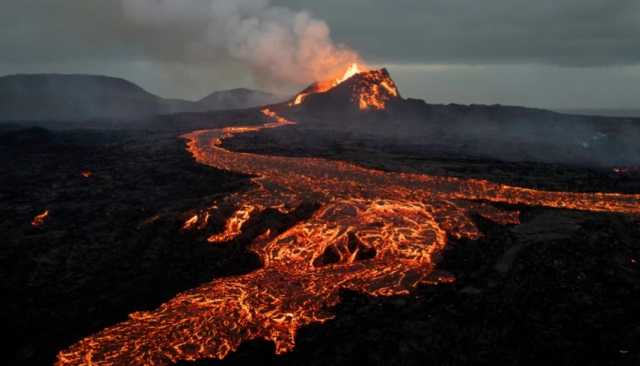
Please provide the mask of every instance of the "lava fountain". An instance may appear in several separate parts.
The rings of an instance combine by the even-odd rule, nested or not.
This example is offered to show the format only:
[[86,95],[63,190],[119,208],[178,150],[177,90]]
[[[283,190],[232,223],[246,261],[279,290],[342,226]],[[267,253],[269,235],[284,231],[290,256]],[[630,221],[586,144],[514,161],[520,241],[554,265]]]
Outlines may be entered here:
[[352,77],[360,73],[366,69],[357,63],[353,63],[341,77],[332,79],[325,81],[317,82],[313,84],[306,89],[296,95],[294,99],[289,103],[289,106],[293,106],[302,104],[306,98],[308,96],[312,94],[323,93],[328,91]]
[[[179,361],[209,358],[223,359],[244,341],[258,338],[273,341],[278,355],[290,351],[295,345],[296,332],[300,327],[332,318],[331,308],[338,303],[340,290],[347,289],[373,296],[405,295],[421,283],[451,282],[448,276],[434,277],[435,255],[443,250],[449,237],[477,239],[482,235],[472,219],[472,215],[480,215],[499,224],[519,224],[519,212],[495,208],[492,203],[560,208],[589,211],[640,214],[640,196],[609,193],[582,193],[550,192],[498,184],[483,180],[463,179],[373,170],[344,162],[312,158],[283,157],[232,152],[223,148],[222,142],[236,134],[293,124],[269,108],[262,111],[272,121],[257,127],[233,127],[192,132],[186,135],[188,149],[198,162],[220,169],[253,175],[253,188],[221,199],[211,209],[189,218],[182,229],[201,229],[201,219],[221,207],[235,207],[223,230],[209,238],[211,245],[225,245],[241,234],[250,218],[268,209],[275,209],[287,215],[305,202],[315,202],[319,207],[311,217],[280,233],[267,229],[252,242],[250,249],[260,257],[263,267],[249,274],[215,279],[197,288],[181,293],[155,310],[131,313],[128,320],[105,329],[80,341],[58,355],[57,365],[164,365]],[[352,102],[361,109],[385,108],[385,98],[400,98],[397,88],[386,72],[370,71],[358,73],[336,80],[316,84],[294,98],[289,105],[291,109],[303,102],[308,95],[327,91],[355,75],[374,81],[375,87],[362,87],[372,83],[354,83]]]

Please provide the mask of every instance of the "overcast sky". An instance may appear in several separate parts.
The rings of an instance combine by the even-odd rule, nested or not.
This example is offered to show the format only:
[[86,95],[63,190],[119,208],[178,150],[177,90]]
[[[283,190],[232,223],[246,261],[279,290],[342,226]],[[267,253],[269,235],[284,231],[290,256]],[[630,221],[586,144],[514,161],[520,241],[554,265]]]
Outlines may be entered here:
[[[269,12],[269,22],[289,22],[298,28],[299,19],[293,15],[303,10],[311,13],[311,28],[317,25],[313,19],[327,22],[333,42],[350,47],[372,65],[388,67],[404,96],[423,98],[430,102],[495,103],[557,108],[640,108],[640,1],[635,0],[232,0],[22,0],[3,3],[0,13],[0,74],[47,72],[104,74],[126,78],[161,96],[193,99],[202,97],[212,91],[237,87],[274,88],[273,83],[255,75],[256,58],[265,54],[223,46],[219,38],[237,37],[237,27],[230,32],[227,20],[237,12],[261,19],[256,13]],[[273,6],[286,7],[291,11],[272,11]],[[263,69],[274,62],[264,61],[257,66]],[[241,9],[228,9],[243,4]]]

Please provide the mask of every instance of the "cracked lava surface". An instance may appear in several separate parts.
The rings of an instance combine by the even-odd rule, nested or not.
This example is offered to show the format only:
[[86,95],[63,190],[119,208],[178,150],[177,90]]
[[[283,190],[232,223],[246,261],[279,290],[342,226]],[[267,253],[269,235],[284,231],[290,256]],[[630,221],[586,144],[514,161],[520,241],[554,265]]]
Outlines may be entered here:
[[[235,210],[221,232],[209,237],[210,245],[224,245],[242,233],[243,225],[253,216],[269,208],[288,214],[305,202],[318,202],[319,207],[312,216],[275,235],[268,229],[254,240],[249,248],[261,258],[262,268],[245,275],[220,278],[180,294],[153,311],[131,313],[128,320],[105,329],[82,340],[58,354],[57,365],[164,365],[178,361],[211,358],[221,359],[237,349],[243,341],[259,338],[273,341],[279,354],[289,351],[295,346],[295,334],[301,326],[331,319],[331,308],[339,302],[339,290],[348,289],[374,296],[407,295],[417,284],[454,281],[449,275],[435,275],[435,257],[447,245],[447,237],[477,239],[482,235],[471,218],[475,213],[500,224],[519,224],[519,212],[497,209],[491,203],[562,208],[589,211],[640,214],[640,195],[552,192],[507,186],[486,181],[378,171],[343,162],[312,158],[268,156],[228,151],[221,146],[223,140],[239,133],[293,124],[266,108],[263,113],[274,121],[258,127],[235,127],[198,131],[185,135],[189,150],[197,161],[213,167],[252,175],[254,186],[251,190],[233,194],[214,204],[212,211],[220,205],[234,206]],[[209,212],[189,218],[183,229],[196,229]]]

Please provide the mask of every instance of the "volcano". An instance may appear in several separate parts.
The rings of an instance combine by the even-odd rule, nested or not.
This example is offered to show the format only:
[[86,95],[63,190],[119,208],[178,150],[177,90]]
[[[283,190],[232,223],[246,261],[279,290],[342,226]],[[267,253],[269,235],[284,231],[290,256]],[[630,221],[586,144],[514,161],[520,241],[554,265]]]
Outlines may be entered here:
[[402,100],[398,88],[386,69],[366,71],[361,72],[357,64],[353,64],[341,80],[318,82],[313,84],[299,94],[288,104],[292,108],[321,109],[325,107],[366,111],[371,110],[384,110],[389,102]]
[[312,119],[331,120],[347,116],[352,119],[357,119],[362,116],[373,113],[388,112],[393,110],[393,106],[401,103],[405,100],[401,97],[397,86],[386,69],[362,71],[358,64],[353,64],[345,74],[343,78],[314,83],[295,96],[290,102],[286,104],[286,108],[276,108],[279,112],[292,116],[298,116],[300,120]]
[[405,123],[448,120],[452,122],[465,120],[469,117],[481,122],[488,121],[521,120],[527,118],[546,119],[550,116],[568,116],[553,112],[538,109],[497,105],[487,106],[483,105],[429,104],[423,100],[402,97],[397,85],[386,68],[369,70],[354,63],[345,73],[343,77],[313,83],[288,102],[274,107],[278,112],[291,116],[302,122],[315,118],[325,120],[349,118],[353,123],[365,118],[370,122],[372,114],[389,122],[393,121]]
[[[268,107],[279,115],[289,120],[298,122],[298,126],[283,131],[262,133],[270,139],[290,139],[297,135],[304,136],[304,146],[318,146],[324,141],[335,140],[335,136],[345,133],[366,139],[366,143],[391,148],[390,152],[413,153],[416,149],[436,157],[447,158],[453,156],[518,162],[525,161],[600,166],[636,166],[640,160],[640,151],[633,141],[639,138],[638,119],[572,115],[540,109],[517,106],[491,105],[433,104],[423,100],[403,97],[387,69],[367,70],[355,63],[341,77],[314,83],[293,97],[290,101]],[[323,151],[327,148],[319,146],[317,150]]]

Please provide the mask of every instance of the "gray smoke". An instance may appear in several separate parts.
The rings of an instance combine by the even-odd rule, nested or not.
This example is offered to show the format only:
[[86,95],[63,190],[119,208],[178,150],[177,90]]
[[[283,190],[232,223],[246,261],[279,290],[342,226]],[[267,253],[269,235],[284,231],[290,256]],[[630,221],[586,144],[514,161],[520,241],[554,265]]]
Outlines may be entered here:
[[346,46],[337,44],[331,38],[329,28],[325,22],[314,18],[306,12],[297,12],[287,8],[274,6],[267,0],[186,0],[182,1],[158,0],[122,0],[122,6],[126,16],[140,26],[165,31],[169,28],[180,29],[192,29],[195,23],[202,30],[191,46],[192,52],[222,52],[248,67],[258,83],[270,88],[282,89],[287,87],[303,85],[312,81],[328,79],[337,75],[351,63],[359,60],[357,54]]

